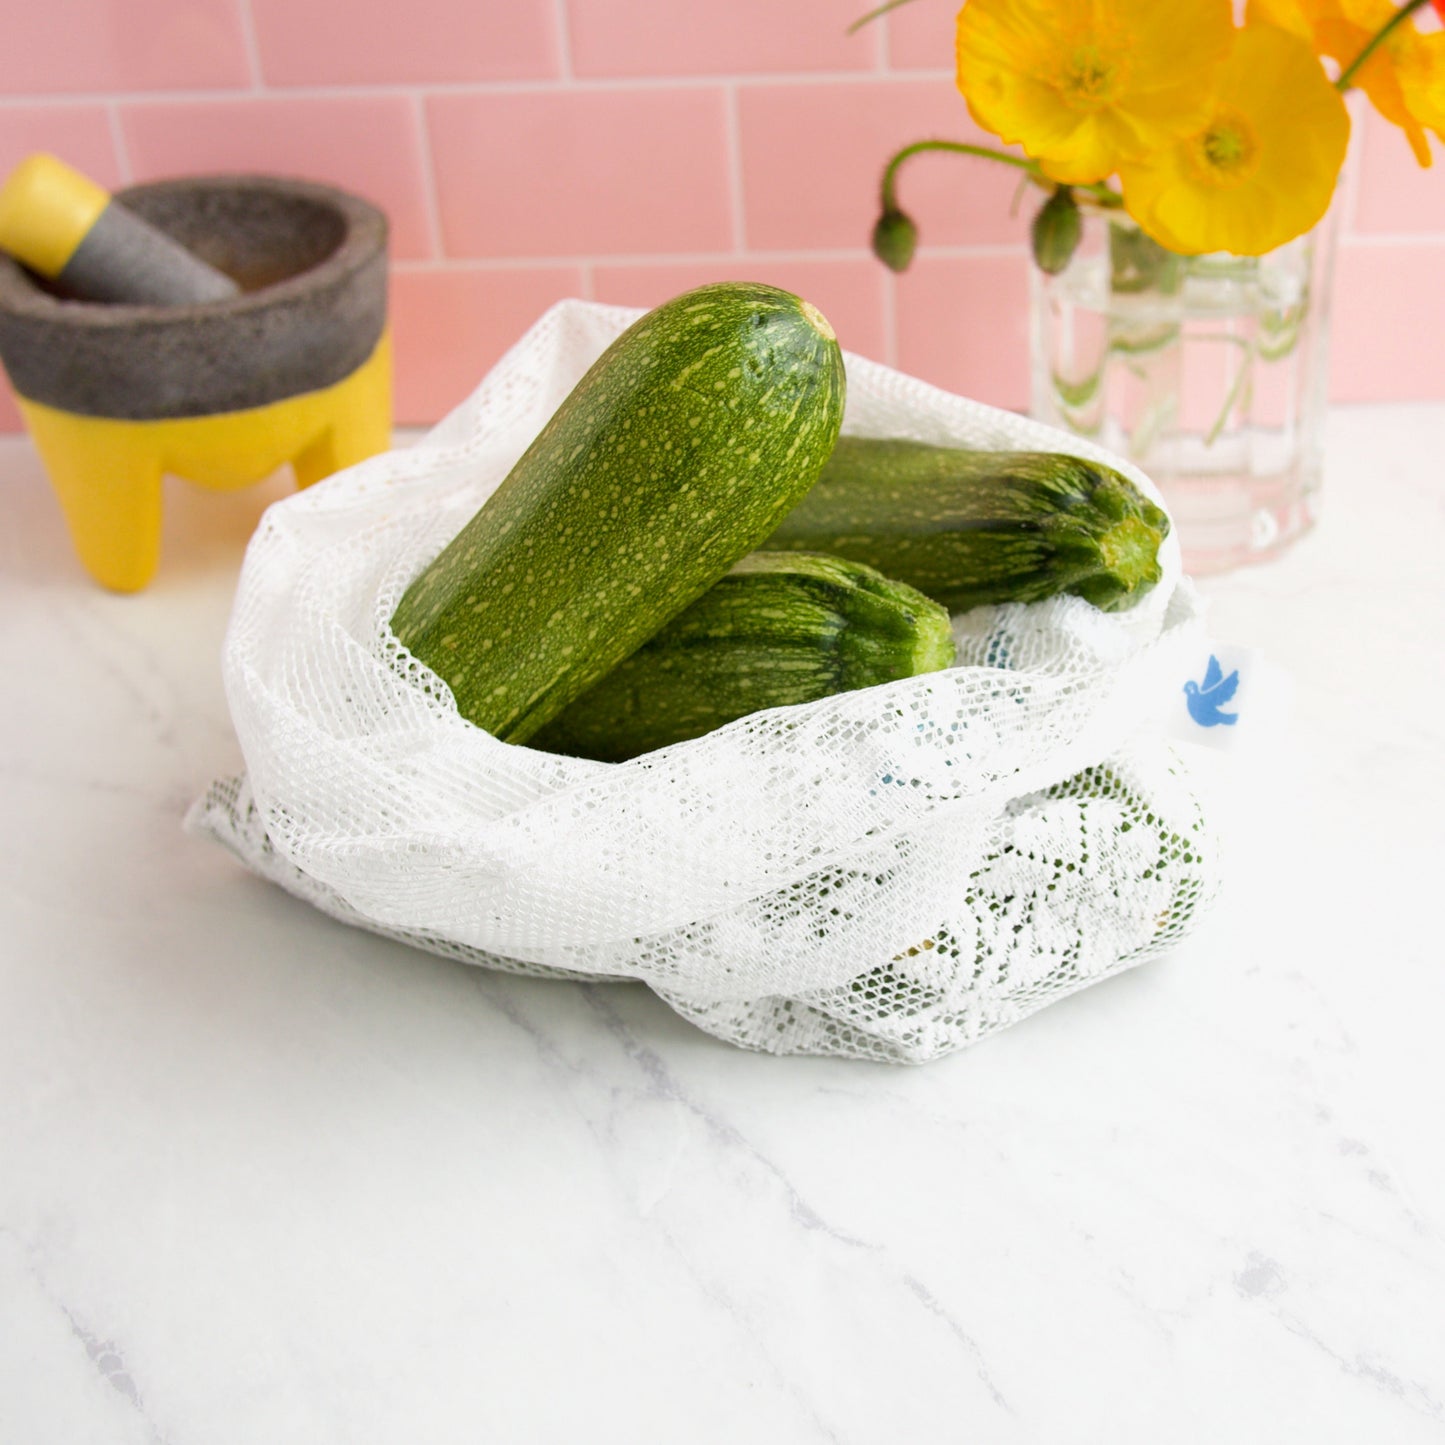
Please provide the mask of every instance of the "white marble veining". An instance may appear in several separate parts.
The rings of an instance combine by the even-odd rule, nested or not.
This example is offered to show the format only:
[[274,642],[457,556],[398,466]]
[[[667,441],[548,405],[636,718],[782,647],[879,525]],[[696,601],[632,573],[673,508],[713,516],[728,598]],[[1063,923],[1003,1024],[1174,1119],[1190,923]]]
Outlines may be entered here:
[[341,927],[253,877],[179,825],[191,799],[239,761],[215,665],[244,538],[280,483],[224,497],[169,487],[166,559],[152,588],[131,599],[104,594],[83,578],[28,442],[0,442],[0,1441],[6,1444],[281,1445],[285,1442],[1055,1442],[1420,1442],[1445,1440],[1445,1166],[1440,1141],[1445,990],[1439,883],[1445,845],[1445,406],[1343,409],[1331,419],[1325,523],[1281,562],[1205,584],[1218,637],[1259,648],[1294,676],[1296,712],[1281,745],[1234,761],[1237,823],[1227,895],[1195,938],[1173,956],[1086,991],[953,1058],[919,1069],[744,1054],[694,1031],[640,987],[543,983],[477,972]]

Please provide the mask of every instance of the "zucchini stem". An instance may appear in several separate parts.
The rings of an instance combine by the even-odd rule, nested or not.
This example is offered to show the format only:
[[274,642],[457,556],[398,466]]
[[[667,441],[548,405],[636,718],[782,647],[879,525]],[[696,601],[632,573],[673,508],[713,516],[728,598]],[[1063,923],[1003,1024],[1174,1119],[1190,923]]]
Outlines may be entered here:
[[1127,516],[1111,527],[1098,538],[1098,551],[1104,566],[1131,593],[1143,582],[1157,577],[1159,572],[1157,556],[1162,534],[1138,516]]

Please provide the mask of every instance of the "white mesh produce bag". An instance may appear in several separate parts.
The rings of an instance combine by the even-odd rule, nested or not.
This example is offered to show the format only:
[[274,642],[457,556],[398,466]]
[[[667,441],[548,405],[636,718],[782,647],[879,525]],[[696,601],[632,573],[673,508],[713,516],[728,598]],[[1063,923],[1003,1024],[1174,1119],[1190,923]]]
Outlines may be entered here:
[[[217,783],[191,811],[190,826],[224,842],[249,866],[336,917],[448,956],[513,972],[571,978],[642,980],[699,1027],[747,1048],[916,1061],[939,1057],[1076,989],[1160,953],[1181,938],[1214,888],[1214,857],[1193,787],[1161,728],[1202,639],[1198,608],[1170,538],[1161,583],[1131,611],[1108,615],[1075,598],[975,610],[956,619],[959,664],[949,670],[751,716],[703,737],[615,766],[502,744],[458,715],[448,690],[391,636],[388,621],[404,590],[478,509],[590,364],[640,312],[571,301],[550,309],[451,416],[416,446],[374,458],[269,508],[246,555],[223,656],[224,680],[247,774]],[[1157,501],[1155,489],[1136,469],[1084,443],[849,355],[846,431],[1000,449],[1068,450],[1116,466]]]

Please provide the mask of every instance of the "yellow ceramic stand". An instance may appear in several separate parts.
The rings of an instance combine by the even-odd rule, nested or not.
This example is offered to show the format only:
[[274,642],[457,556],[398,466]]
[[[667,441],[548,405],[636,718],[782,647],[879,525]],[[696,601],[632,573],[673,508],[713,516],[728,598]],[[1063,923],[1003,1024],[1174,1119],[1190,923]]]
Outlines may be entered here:
[[125,420],[77,414],[16,397],[64,512],[81,562],[98,582],[117,591],[138,591],[152,579],[159,559],[162,524],[162,476],[167,472],[211,489],[230,490],[258,482],[289,461],[300,488],[386,449],[391,443],[391,356],[389,332],[384,332],[368,360],[338,383],[251,409],[184,418]]

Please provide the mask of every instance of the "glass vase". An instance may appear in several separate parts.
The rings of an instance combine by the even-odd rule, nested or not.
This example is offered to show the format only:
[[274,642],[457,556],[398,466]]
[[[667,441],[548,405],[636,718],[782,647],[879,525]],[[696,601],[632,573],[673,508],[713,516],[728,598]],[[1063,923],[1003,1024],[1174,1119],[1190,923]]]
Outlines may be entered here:
[[1159,485],[1178,528],[1186,569],[1196,574],[1216,573],[1276,556],[1312,527],[1318,511],[1328,359],[1328,306],[1333,255],[1333,214],[1314,231],[1262,257],[1181,256],[1163,249],[1120,213],[1086,212],[1082,241],[1067,267],[1056,276],[1032,271],[1032,404],[1035,417],[1099,442],[1135,462]]

